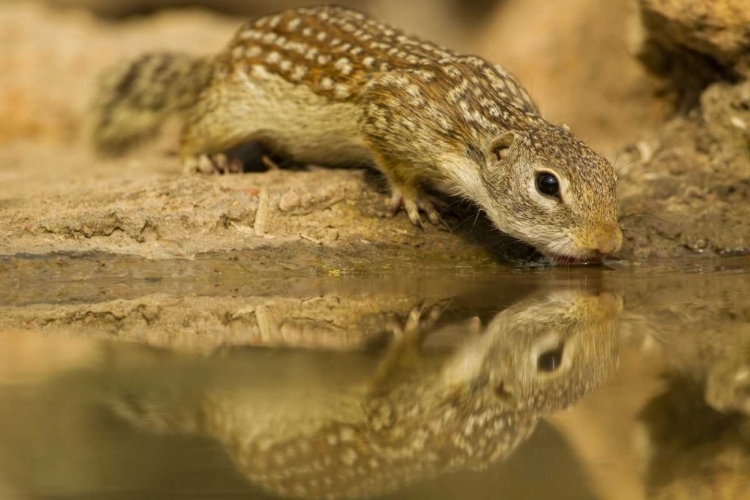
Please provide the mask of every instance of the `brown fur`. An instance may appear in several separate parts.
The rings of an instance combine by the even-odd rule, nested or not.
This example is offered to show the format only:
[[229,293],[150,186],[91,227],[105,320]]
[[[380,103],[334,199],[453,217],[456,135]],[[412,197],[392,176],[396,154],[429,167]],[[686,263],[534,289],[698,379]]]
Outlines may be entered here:
[[[423,41],[350,10],[325,6],[295,9],[257,19],[242,27],[222,54],[209,61],[174,55],[147,56],[130,66],[117,69],[106,79],[95,107],[93,133],[97,150],[120,152],[144,136],[152,135],[165,117],[179,112],[184,122],[180,150],[185,164],[194,170],[208,156],[221,171],[221,153],[246,141],[258,141],[298,161],[331,164],[374,162],[391,183],[394,206],[403,205],[412,223],[421,224],[420,210],[436,223],[440,218],[420,188],[425,184],[436,184],[478,204],[500,230],[533,245],[551,257],[586,259],[618,251],[623,239],[616,219],[615,176],[612,166],[565,129],[544,122],[529,95],[512,75],[480,58],[458,54],[438,45]],[[548,199],[534,190],[534,178],[539,171],[550,171],[562,182],[561,202]],[[505,136],[507,156],[497,157],[497,141]]]

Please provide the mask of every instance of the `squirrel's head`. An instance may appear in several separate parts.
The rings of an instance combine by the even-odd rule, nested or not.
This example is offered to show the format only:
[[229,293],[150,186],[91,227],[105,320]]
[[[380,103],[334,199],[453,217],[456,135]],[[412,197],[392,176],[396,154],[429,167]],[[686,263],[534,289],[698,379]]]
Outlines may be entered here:
[[506,132],[495,137],[485,145],[482,177],[488,196],[481,204],[494,224],[502,231],[532,245],[552,260],[566,262],[595,260],[618,251],[623,243],[616,212],[616,175],[610,163],[585,145],[565,128],[557,127],[539,120],[534,132]]
[[448,384],[466,386],[485,393],[486,400],[505,406],[508,410],[546,414],[568,407],[605,380],[616,368],[618,359],[617,334],[623,299],[615,293],[607,292],[592,294],[576,290],[554,292],[519,303],[499,313],[477,340],[464,346],[443,372],[443,380]]

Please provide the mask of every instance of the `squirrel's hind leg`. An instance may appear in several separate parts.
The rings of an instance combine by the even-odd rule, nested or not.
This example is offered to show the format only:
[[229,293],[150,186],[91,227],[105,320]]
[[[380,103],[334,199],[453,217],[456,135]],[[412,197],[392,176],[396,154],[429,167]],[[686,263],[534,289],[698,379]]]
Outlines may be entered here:
[[244,169],[242,159],[228,155],[227,152],[253,140],[259,131],[252,119],[252,107],[247,104],[247,95],[241,95],[243,89],[237,88],[225,79],[221,84],[206,89],[192,109],[185,115],[181,134],[179,151],[184,170],[191,173],[195,172],[213,174],[243,173]]
[[222,152],[216,154],[205,154],[183,157],[182,162],[184,173],[193,174],[191,173],[214,174],[223,175],[221,174],[244,173],[244,167],[242,161],[237,158],[231,158]]

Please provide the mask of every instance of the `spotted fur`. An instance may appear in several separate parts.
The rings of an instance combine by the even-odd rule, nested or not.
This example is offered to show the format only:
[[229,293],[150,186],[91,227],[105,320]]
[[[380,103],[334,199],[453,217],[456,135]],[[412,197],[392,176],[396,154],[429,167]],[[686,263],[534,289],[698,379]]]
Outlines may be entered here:
[[[389,179],[397,203],[402,201],[412,222],[421,224],[418,211],[423,209],[433,221],[438,217],[420,190],[425,183],[446,186],[455,194],[466,198],[483,208],[498,229],[533,245],[551,257],[585,259],[617,251],[623,239],[616,218],[615,175],[610,164],[566,130],[546,122],[521,84],[507,71],[476,56],[458,54],[442,46],[415,38],[355,11],[333,6],[297,8],[257,19],[242,27],[224,51],[210,61],[179,55],[151,55],[113,72],[106,80],[95,108],[94,141],[99,150],[120,152],[140,138],[152,135],[166,116],[179,112],[184,122],[180,150],[186,164],[203,155],[215,155],[247,141],[262,141],[270,148],[299,161],[326,164],[374,163]],[[559,178],[563,191],[560,203],[553,203],[534,192],[533,181],[538,171],[549,171]],[[507,133],[513,134],[508,155],[499,158],[492,146]]]

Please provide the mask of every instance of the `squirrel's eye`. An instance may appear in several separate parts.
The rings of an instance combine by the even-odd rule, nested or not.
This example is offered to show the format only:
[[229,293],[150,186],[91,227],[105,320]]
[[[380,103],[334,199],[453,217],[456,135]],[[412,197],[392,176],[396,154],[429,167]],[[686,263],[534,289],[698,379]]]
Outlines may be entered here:
[[556,349],[544,352],[537,358],[537,368],[539,371],[548,373],[556,371],[560,367],[563,356],[563,346],[556,348]]
[[560,199],[560,187],[558,179],[553,174],[545,172],[537,173],[536,180],[536,187],[539,192],[544,195]]

